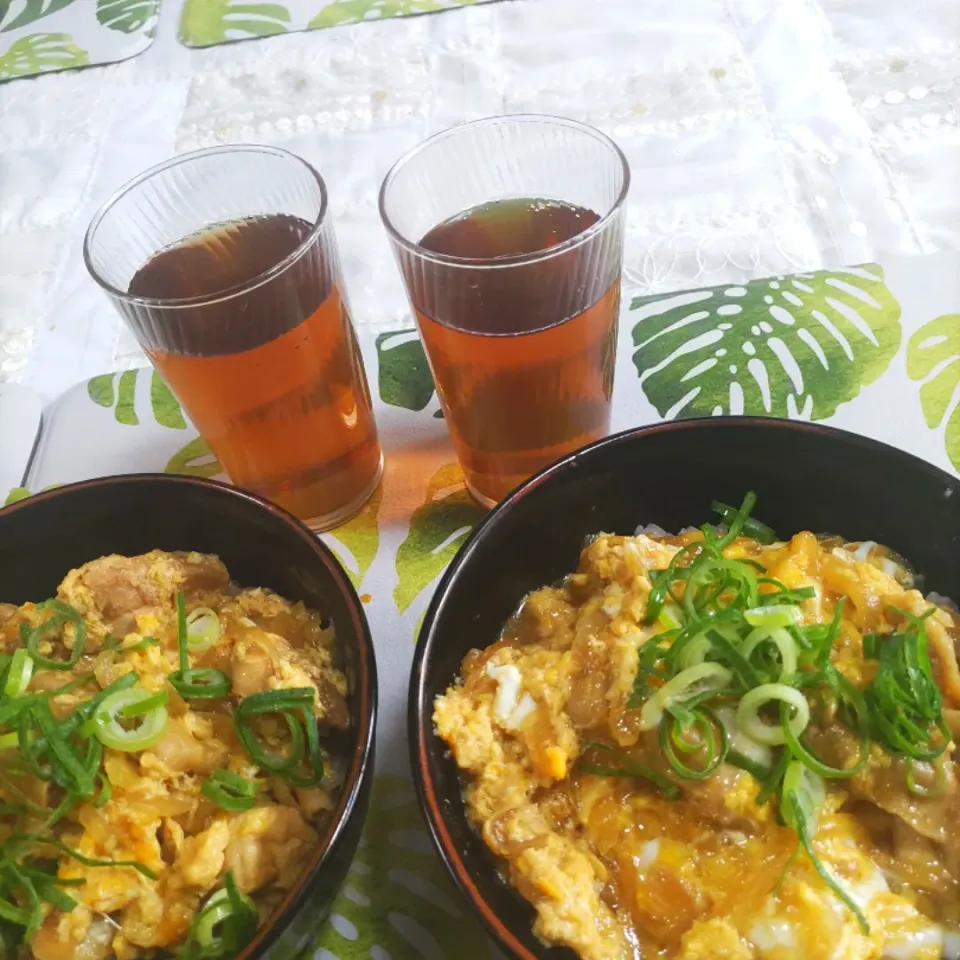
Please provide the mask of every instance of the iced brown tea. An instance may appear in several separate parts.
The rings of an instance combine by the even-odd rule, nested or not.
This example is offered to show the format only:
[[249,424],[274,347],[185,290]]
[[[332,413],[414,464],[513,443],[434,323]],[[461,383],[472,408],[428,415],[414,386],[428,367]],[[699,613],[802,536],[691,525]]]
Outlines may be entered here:
[[[539,199],[511,199],[483,204],[433,228],[418,243],[424,251],[485,263],[479,268],[424,265],[422,279],[415,280],[409,290],[451,434],[469,487],[484,502],[496,501],[533,473],[569,452],[603,437],[609,429],[620,293],[619,273],[601,288],[595,275],[585,277],[576,250],[526,262],[522,269],[510,266],[512,260],[558,247],[592,227],[600,218],[596,212],[570,204]],[[575,287],[588,288],[586,297],[578,297]],[[505,269],[490,268],[500,262]]]
[[324,527],[354,513],[378,481],[381,453],[361,358],[335,267],[319,242],[309,246],[289,263],[314,228],[304,220],[290,215],[269,215],[216,224],[157,253],[135,272],[128,286],[131,305],[122,308],[155,366],[160,370],[233,481],[280,504],[308,521],[321,518]]

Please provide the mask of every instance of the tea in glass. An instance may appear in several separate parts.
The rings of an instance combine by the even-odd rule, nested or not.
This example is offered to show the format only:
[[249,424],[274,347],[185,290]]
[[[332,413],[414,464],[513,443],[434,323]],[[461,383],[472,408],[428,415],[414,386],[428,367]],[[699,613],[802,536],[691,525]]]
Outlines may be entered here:
[[[448,326],[417,308],[417,323],[433,368],[437,387],[468,483],[483,497],[495,501],[543,466],[604,436],[609,430],[620,294],[619,276],[588,308],[568,318],[568,299],[558,296],[573,265],[568,254],[536,261],[521,271],[486,271],[475,278],[474,295],[461,299],[459,275],[437,277],[439,299],[436,314],[453,318]],[[482,205],[432,229],[419,243],[426,251],[469,258],[497,259],[545,251],[578,235],[601,219],[595,212],[556,201],[504,200]]]
[[539,117],[501,117],[457,127],[426,142],[396,165],[381,189],[381,213],[391,237],[468,489],[480,503],[491,505],[544,466],[605,435],[609,431],[619,309],[623,202],[630,177],[625,159],[613,143],[597,131],[576,122]]
[[[363,363],[344,296],[333,232],[325,216],[325,189],[313,170],[292,155],[266,148],[227,148],[190,155],[147,175],[112,202],[94,222],[87,238],[88,263],[234,482],[285,506],[317,529],[326,529],[355,515],[375,488],[383,465]],[[119,265],[112,255],[123,237],[142,247],[156,247],[137,265],[128,254]],[[190,219],[176,209],[185,203],[206,222],[192,233],[170,239],[178,224]],[[234,200],[211,184],[218,167],[221,180],[250,190]],[[115,280],[102,280],[104,264],[124,285],[114,290]]]

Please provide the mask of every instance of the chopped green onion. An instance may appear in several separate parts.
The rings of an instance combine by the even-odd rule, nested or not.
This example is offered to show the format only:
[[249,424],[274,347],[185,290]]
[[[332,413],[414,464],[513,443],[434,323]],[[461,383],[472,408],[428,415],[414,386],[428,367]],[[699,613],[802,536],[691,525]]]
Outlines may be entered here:
[[[294,785],[304,786],[322,781],[324,768],[313,708],[315,689],[308,687],[268,691],[251,695],[241,700],[234,713],[234,728],[250,757],[264,769],[280,775]],[[263,747],[250,724],[251,718],[265,714],[276,714],[285,720],[290,736],[290,751],[286,754],[278,754]],[[311,773],[303,775],[296,771],[304,759]],[[306,735],[306,749],[303,742],[304,731]]]
[[832,891],[852,912],[865,936],[870,934],[870,926],[856,903],[831,872],[826,869],[815,853],[812,843],[825,796],[823,781],[802,763],[795,760],[789,764],[784,775],[780,811],[785,824],[795,830],[800,842],[816,872]]
[[799,690],[781,683],[759,685],[748,691],[741,699],[737,707],[736,720],[737,725],[745,735],[757,742],[769,745],[779,745],[785,742],[786,737],[780,724],[769,724],[760,717],[759,712],[763,707],[775,701],[779,701],[788,705],[794,711],[788,721],[789,728],[796,737],[806,728],[810,718],[809,705],[806,698]]
[[869,645],[878,662],[877,672],[863,694],[868,709],[873,736],[891,753],[917,761],[932,761],[943,754],[953,738],[944,718],[942,696],[933,675],[927,647],[925,620],[935,608],[931,607],[924,616],[916,617],[902,610],[896,610],[908,620],[907,629],[872,640]]
[[[62,733],[47,703],[43,702],[36,705],[30,711],[45,741],[43,746],[56,764],[54,774],[60,785],[72,790],[79,797],[88,798],[94,794],[94,774],[90,767],[81,760],[77,752]],[[25,738],[21,735],[21,747],[26,747]]]
[[752,627],[783,627],[802,622],[799,607],[788,605],[770,605],[757,607],[744,611],[744,618]]
[[[162,735],[167,724],[166,695],[151,693],[142,689],[134,688],[113,693],[104,699],[82,730],[87,735],[94,734],[103,745],[112,749],[128,752],[144,750],[156,743]],[[129,730],[120,725],[121,717],[134,717],[139,721]]]
[[942,759],[938,758],[932,764],[934,780],[930,785],[917,783],[915,764],[912,760],[907,759],[907,774],[906,778],[908,789],[919,797],[932,798],[943,794],[946,787],[946,775]]
[[206,651],[218,641],[222,632],[220,620],[216,612],[207,607],[197,607],[186,618],[187,642],[189,648],[192,652],[199,653]]
[[727,526],[729,531],[735,531],[732,537],[728,531],[729,543],[742,534],[751,537],[764,544],[768,544],[776,542],[778,538],[774,530],[767,525],[749,516],[756,502],[756,495],[751,492],[747,494],[742,505],[739,510],[716,500],[711,504],[711,509],[720,515],[722,520]]
[[158,644],[159,640],[154,637],[146,637],[141,640],[128,646],[119,645],[109,648],[118,653],[127,654],[141,651]]
[[788,632],[781,627],[756,627],[745,639],[740,649],[741,653],[749,662],[754,651],[763,644],[771,643],[779,653],[780,667],[778,679],[782,680],[797,673],[798,657],[797,644]]
[[217,699],[229,695],[232,686],[229,677],[221,671],[213,668],[203,667],[191,668],[189,664],[188,647],[189,642],[188,623],[185,607],[185,597],[182,591],[178,591],[176,598],[177,612],[179,669],[168,676],[168,680],[180,696],[186,699]]
[[196,917],[185,946],[179,956],[185,960],[211,960],[237,956],[254,936],[259,922],[259,915],[252,899],[238,891],[232,872],[227,871],[224,879],[225,887],[214,892],[208,899]]
[[664,712],[671,704],[695,696],[704,690],[719,689],[726,687],[733,677],[732,672],[722,665],[714,662],[705,662],[682,671],[654,692],[641,709],[639,727],[643,731],[653,730],[659,726]]
[[112,787],[110,782],[105,773],[101,772],[98,778],[100,785],[100,790],[93,802],[94,806],[99,809],[104,807],[112,799]]
[[827,764],[818,756],[800,738],[799,733],[795,733],[795,725],[789,714],[790,706],[785,702],[781,702],[781,729],[785,743],[791,755],[814,773],[826,779],[852,779],[865,769],[869,759],[869,739],[861,738],[859,755],[855,764],[851,767],[834,767]]
[[[640,779],[647,780],[656,787],[659,792],[670,799],[678,799],[681,795],[681,790],[664,775],[646,765],[638,763],[627,757],[610,745],[600,741],[592,741],[584,744],[580,759],[577,766],[580,771],[592,775],[614,777],[628,779]],[[586,762],[583,757],[592,750],[598,750],[610,754],[615,761],[613,765]]]
[[657,617],[658,622],[668,630],[676,629],[680,627],[682,614],[680,608],[674,603],[669,601],[664,604]]
[[93,858],[85,856],[52,836],[40,836],[32,834],[29,835],[15,835],[8,839],[15,840],[29,840],[56,848],[69,857],[87,867],[128,867],[135,870],[148,879],[156,881],[158,878],[157,874],[138,861],[125,861]]
[[749,773],[759,782],[763,783],[770,777],[772,770],[760,763],[751,759],[742,753],[731,748],[727,753],[727,762]]
[[117,711],[117,716],[122,719],[131,719],[155,712],[158,707],[165,707],[168,700],[168,694],[163,690],[141,699],[132,701]]
[[183,699],[217,699],[225,697],[230,693],[232,687],[230,679],[227,675],[218,669],[205,667],[197,667],[184,670],[179,670],[168,675],[168,681]]
[[238,812],[251,809],[255,803],[256,788],[254,782],[225,769],[217,768],[203,784],[201,788],[202,794],[224,809],[230,812]]
[[[53,610],[53,616],[31,630],[25,624],[21,624],[21,635],[26,647],[32,655],[33,659],[37,665],[54,670],[70,670],[76,665],[85,648],[86,628],[83,618],[75,608],[57,599],[51,599],[37,605],[38,610]],[[67,660],[45,657],[39,653],[38,645],[50,631],[60,628],[66,624],[73,626],[73,639],[70,656]]]
[[[726,758],[728,751],[727,731],[712,712],[703,707],[691,711],[681,708],[678,716],[668,707],[668,713],[664,715],[659,728],[659,738],[662,751],[674,772],[685,779],[703,780],[709,777]],[[693,767],[681,760],[677,753],[704,753],[706,758],[701,766]],[[687,735],[692,732],[696,734],[696,739],[691,741]]]
[[34,666],[34,659],[26,648],[18,648],[13,654],[8,667],[6,680],[3,687],[3,695],[9,698],[15,699],[23,696],[26,692],[33,674]]

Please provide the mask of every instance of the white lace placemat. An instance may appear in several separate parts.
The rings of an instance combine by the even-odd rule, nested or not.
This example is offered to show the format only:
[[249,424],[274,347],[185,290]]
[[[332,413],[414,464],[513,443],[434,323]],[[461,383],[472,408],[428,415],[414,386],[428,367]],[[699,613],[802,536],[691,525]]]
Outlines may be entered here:
[[628,294],[648,293],[960,247],[960,6],[950,0],[776,0],[759,5],[749,0],[514,0],[476,5],[435,16],[405,17],[189,51],[176,39],[182,2],[164,0],[155,44],[141,55],[122,64],[0,84],[0,376],[33,386],[48,401],[82,378],[144,361],[82,266],[81,236],[94,211],[122,182],[179,151],[220,143],[255,140],[289,147],[317,164],[328,181],[356,322],[386,329],[409,325],[409,310],[376,210],[377,189],[392,161],[424,137],[462,119],[512,111],[540,111],[572,116],[599,126],[621,143],[633,168],[625,261]]

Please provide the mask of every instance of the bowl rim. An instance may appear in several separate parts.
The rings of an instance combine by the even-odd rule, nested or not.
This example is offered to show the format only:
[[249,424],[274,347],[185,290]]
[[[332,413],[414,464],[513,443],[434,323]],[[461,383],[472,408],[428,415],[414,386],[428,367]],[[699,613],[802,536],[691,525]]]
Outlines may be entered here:
[[83,480],[49,489],[0,508],[0,523],[6,517],[58,499],[68,498],[77,490],[157,484],[174,488],[207,490],[217,497],[241,501],[256,511],[270,515],[275,522],[306,543],[330,576],[347,603],[355,635],[359,707],[357,714],[356,745],[332,816],[309,865],[296,885],[288,891],[272,914],[272,922],[260,926],[255,937],[235,960],[258,960],[282,937],[304,906],[310,890],[318,880],[325,865],[340,845],[361,800],[364,784],[373,767],[378,697],[377,667],[371,631],[360,599],[343,566],[329,547],[300,520],[283,508],[252,493],[219,481],[179,474],[140,473],[114,475]]
[[518,960],[542,960],[542,951],[555,947],[544,943],[542,949],[532,953],[502,920],[481,894],[447,826],[442,803],[429,772],[430,748],[437,749],[432,717],[432,703],[425,703],[425,668],[437,641],[436,624],[443,611],[449,586],[482,544],[499,519],[519,502],[535,494],[539,487],[557,476],[578,468],[601,450],[629,445],[639,438],[660,433],[750,427],[774,429],[832,437],[858,447],[887,453],[908,462],[933,477],[942,479],[960,497],[960,481],[939,467],[911,453],[879,440],[826,424],[764,416],[717,416],[680,419],[627,428],[577,450],[542,470],[516,488],[503,500],[494,506],[472,531],[440,578],[427,609],[419,631],[408,687],[407,720],[410,761],[419,805],[435,849],[455,884],[498,945]]

